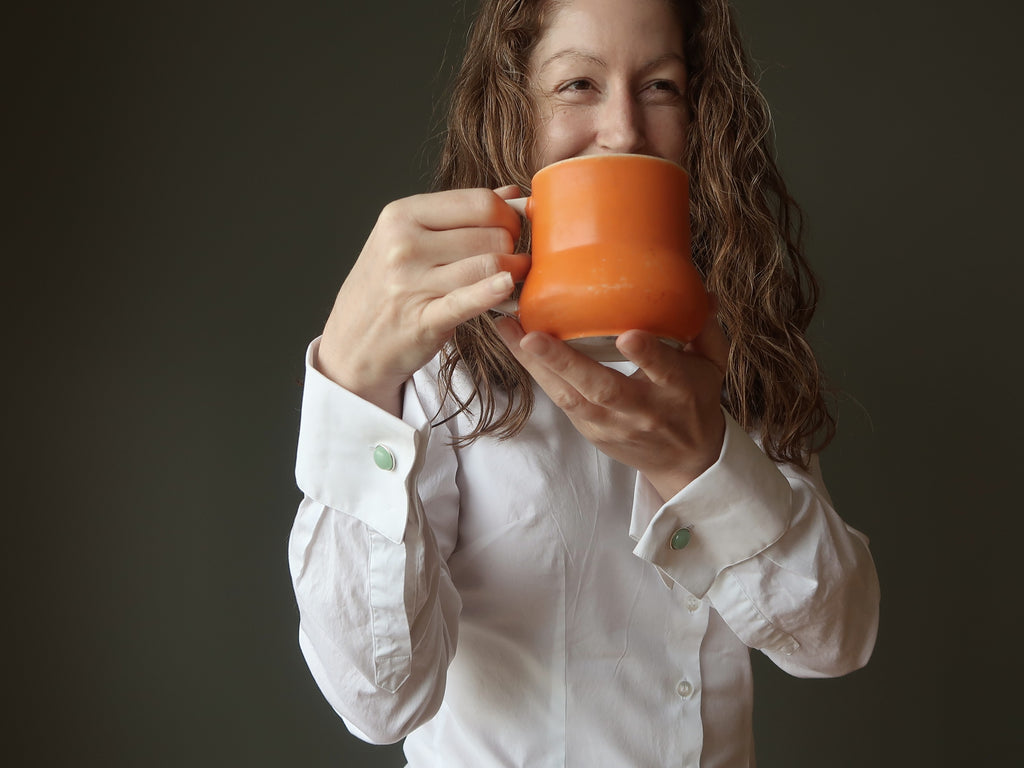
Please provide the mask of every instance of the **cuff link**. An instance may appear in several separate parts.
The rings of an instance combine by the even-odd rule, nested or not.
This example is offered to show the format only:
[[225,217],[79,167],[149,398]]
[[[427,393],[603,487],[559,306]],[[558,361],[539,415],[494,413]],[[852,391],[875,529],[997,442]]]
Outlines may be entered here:
[[687,527],[676,530],[669,540],[669,547],[673,550],[682,550],[690,543],[691,537],[691,530]]
[[373,459],[376,466],[380,469],[386,471],[392,471],[396,465],[396,460],[392,451],[386,446],[379,444],[373,449]]

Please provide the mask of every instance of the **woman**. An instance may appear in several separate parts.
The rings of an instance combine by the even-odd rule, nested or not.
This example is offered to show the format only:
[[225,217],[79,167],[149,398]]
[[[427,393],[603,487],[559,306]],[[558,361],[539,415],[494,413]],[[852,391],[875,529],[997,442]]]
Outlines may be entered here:
[[[410,766],[753,766],[749,648],[759,649],[786,671],[799,676],[840,676],[867,663],[877,630],[878,585],[865,537],[844,525],[831,506],[814,454],[830,437],[832,422],[822,398],[818,369],[802,335],[814,309],[815,289],[793,233],[795,209],[771,159],[767,110],[753,85],[726,0],[486,0],[477,19],[454,91],[438,192],[397,201],[385,208],[340,293],[321,338],[310,345],[296,474],[304,495],[290,540],[290,562],[300,614],[300,646],[324,695],[356,735],[378,744],[402,739]],[[681,163],[691,174],[693,257],[717,300],[717,316],[684,351],[675,350],[636,330],[616,341],[628,363],[596,364],[557,340],[488,313],[528,270],[519,218],[501,199],[518,196],[536,169],[566,157],[608,152],[653,154]]]

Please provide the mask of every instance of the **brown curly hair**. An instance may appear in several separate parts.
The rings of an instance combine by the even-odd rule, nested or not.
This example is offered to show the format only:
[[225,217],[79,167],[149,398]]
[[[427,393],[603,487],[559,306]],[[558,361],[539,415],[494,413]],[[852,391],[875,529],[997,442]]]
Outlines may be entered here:
[[[817,304],[819,287],[801,251],[802,213],[789,194],[775,162],[769,108],[759,91],[728,0],[668,0],[678,14],[684,33],[691,120],[682,164],[692,177],[690,210],[693,260],[718,304],[718,316],[731,342],[722,404],[746,430],[759,429],[766,453],[775,460],[806,466],[808,452],[821,450],[835,435],[835,419],[827,401],[822,372],[804,335]],[[529,56],[560,0],[483,0],[470,33],[465,56],[452,84],[445,135],[435,188],[495,187],[512,183],[528,190],[533,171],[534,116],[528,69]],[[469,442],[483,435],[509,438],[522,429],[533,409],[533,391],[530,377],[501,342],[490,316],[484,315],[461,325],[443,353],[440,387],[462,411],[479,399],[480,415],[474,430],[460,439]],[[456,395],[451,380],[460,366],[475,384],[475,394],[466,402]],[[495,391],[508,393],[500,414],[495,407]],[[528,247],[528,231],[519,247]]]

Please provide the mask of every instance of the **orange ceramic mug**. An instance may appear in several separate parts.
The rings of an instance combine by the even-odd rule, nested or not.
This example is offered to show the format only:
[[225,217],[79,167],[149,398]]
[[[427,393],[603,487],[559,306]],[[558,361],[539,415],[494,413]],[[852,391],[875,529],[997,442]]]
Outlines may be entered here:
[[690,255],[688,174],[671,161],[648,156],[615,154],[587,156],[560,161],[542,169],[533,176],[531,197],[509,202],[530,220],[532,228],[532,265],[521,290],[516,314],[525,332],[542,331],[561,339],[598,361],[623,360],[614,343],[617,336],[630,329],[646,330],[677,346],[685,345],[699,333],[710,314],[710,301]]

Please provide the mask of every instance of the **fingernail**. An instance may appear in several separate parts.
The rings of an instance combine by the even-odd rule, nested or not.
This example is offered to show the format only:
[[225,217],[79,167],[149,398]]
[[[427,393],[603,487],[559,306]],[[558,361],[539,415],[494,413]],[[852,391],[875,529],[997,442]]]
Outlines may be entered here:
[[525,335],[520,341],[520,347],[526,351],[538,357],[543,356],[549,349],[549,345],[547,339],[543,334],[535,333],[531,333]]
[[636,355],[642,353],[645,347],[645,339],[637,334],[629,333],[621,335],[617,338],[616,345],[620,351],[629,356]]

